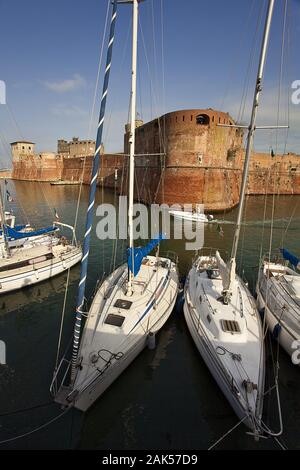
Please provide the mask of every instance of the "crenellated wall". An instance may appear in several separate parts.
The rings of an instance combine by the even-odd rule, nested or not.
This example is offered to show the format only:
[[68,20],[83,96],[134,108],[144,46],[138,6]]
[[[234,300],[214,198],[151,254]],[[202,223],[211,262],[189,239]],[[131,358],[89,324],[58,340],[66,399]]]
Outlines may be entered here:
[[[207,211],[224,211],[238,205],[244,155],[243,132],[234,127],[234,122],[229,114],[211,109],[189,109],[172,112],[145,124],[140,120],[136,121],[135,196],[140,201],[172,204],[177,203],[204,204]],[[84,158],[80,155],[72,157],[69,153],[54,154],[49,153],[24,155],[14,151],[12,177],[16,179],[43,181],[65,180],[70,181],[80,181],[82,176],[84,184],[90,183],[93,157],[89,155]],[[300,156],[293,154],[273,157],[265,153],[252,153],[248,186],[248,194],[263,194],[267,193],[288,194],[300,194]],[[121,194],[127,193],[128,181],[129,128],[126,124],[124,139],[124,154],[106,154],[101,156],[101,166],[97,182],[106,187],[116,187]],[[59,141],[61,149],[70,144],[65,141]]]

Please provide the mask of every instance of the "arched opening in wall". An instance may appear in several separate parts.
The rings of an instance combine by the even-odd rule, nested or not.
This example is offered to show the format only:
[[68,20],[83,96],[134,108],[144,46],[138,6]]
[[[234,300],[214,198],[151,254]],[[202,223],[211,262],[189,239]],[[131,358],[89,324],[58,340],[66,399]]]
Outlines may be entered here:
[[210,119],[208,115],[204,114],[201,114],[196,116],[196,123],[200,125],[209,125],[210,123]]

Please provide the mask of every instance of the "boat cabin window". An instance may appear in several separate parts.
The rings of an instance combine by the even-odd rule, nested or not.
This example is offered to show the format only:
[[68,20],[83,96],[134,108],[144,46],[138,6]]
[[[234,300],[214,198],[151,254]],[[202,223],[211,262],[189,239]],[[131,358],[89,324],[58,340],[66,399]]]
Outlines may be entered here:
[[40,263],[53,258],[54,257],[53,253],[48,253],[46,255],[31,259],[22,261],[5,266],[0,267],[0,272],[23,268],[23,267],[30,266]]
[[121,299],[117,299],[115,303],[114,302],[114,307],[123,309],[128,310],[129,310],[132,304],[132,302],[127,300]]
[[210,279],[217,279],[219,276],[219,270],[217,269],[206,269],[207,277]]
[[120,315],[112,314],[108,314],[106,318],[104,323],[107,324],[119,327],[121,327],[125,319],[125,317]]
[[226,320],[224,319],[220,321],[222,329],[224,332],[233,333],[231,334],[237,333],[241,333],[241,330],[238,322],[234,320]]

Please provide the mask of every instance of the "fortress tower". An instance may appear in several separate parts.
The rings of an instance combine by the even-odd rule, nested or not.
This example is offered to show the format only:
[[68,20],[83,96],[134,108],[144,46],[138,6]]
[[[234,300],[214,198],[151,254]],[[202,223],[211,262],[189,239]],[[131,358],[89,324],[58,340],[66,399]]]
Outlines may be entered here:
[[[220,211],[233,207],[238,203],[243,151],[243,132],[233,127],[222,127],[218,125],[233,125],[234,121],[229,114],[211,109],[190,109],[172,112],[145,124],[136,127],[136,153],[144,155],[136,158],[136,170],[139,175],[139,181],[145,181],[144,187],[139,188],[140,198],[149,203],[154,191],[156,203],[190,203],[194,204],[201,203],[209,210]],[[128,131],[124,139],[124,153],[128,154]],[[160,175],[163,168],[164,175]],[[144,175],[148,172],[148,178]]]

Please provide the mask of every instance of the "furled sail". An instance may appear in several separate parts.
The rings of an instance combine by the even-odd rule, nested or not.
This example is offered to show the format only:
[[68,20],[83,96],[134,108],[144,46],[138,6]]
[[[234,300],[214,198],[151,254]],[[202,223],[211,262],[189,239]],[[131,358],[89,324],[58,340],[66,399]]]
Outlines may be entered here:
[[295,268],[300,269],[300,259],[296,257],[296,256],[292,254],[287,250],[283,248],[284,249],[280,249],[281,252],[285,260],[289,261]]
[[218,250],[216,253],[216,258],[221,278],[222,278],[223,290],[225,291],[229,291],[232,284],[235,279],[236,265],[235,259],[233,258],[226,264],[222,258]]
[[[26,227],[26,225],[18,225],[14,227],[14,230],[18,232],[25,229]],[[0,228],[0,235],[2,235],[2,231]]]
[[6,225],[5,228],[6,236],[12,239],[16,240],[25,238],[29,238],[35,236],[43,235],[49,233],[51,233],[59,229],[55,226],[52,226],[33,231],[27,232],[21,232],[14,229],[9,226]]
[[142,262],[143,258],[149,254],[159,243],[161,240],[165,239],[165,235],[163,234],[159,234],[156,238],[152,239],[145,247],[129,248],[128,247],[127,254],[127,260],[128,266],[130,270],[133,274],[135,276],[137,275],[140,269]]

